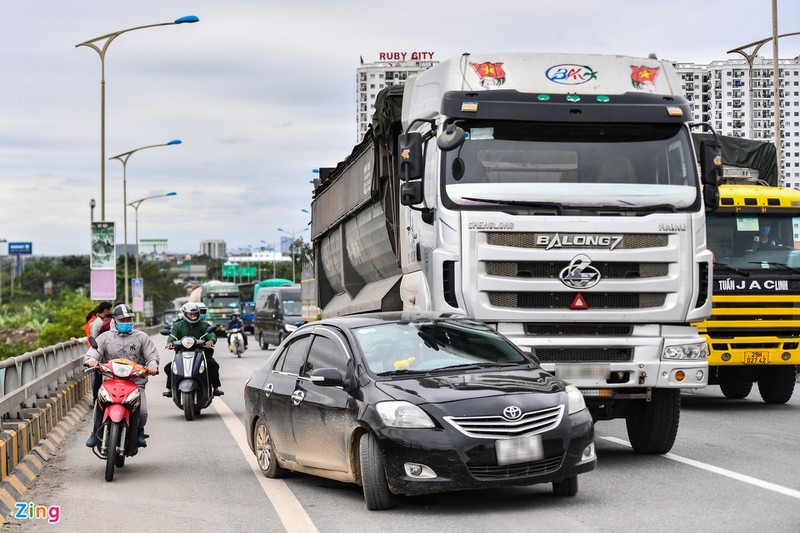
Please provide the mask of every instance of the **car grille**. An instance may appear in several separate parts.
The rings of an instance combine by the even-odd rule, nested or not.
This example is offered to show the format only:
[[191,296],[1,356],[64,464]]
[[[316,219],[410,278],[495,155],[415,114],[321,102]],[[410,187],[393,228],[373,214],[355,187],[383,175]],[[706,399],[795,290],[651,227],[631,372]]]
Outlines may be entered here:
[[559,456],[533,462],[499,466],[468,466],[470,472],[474,478],[485,480],[494,480],[524,477],[552,472],[557,470],[561,464],[563,456]]
[[446,421],[462,433],[472,438],[497,439],[511,438],[542,433],[558,426],[563,415],[564,405],[525,413],[519,419],[511,421],[500,415],[490,416],[444,417]]

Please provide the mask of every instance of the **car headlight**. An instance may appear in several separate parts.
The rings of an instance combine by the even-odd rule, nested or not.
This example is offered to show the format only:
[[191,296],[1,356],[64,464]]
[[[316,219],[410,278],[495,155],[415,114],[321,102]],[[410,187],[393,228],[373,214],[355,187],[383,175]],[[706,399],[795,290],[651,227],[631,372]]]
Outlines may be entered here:
[[570,415],[586,409],[586,405],[582,394],[578,388],[571,384],[566,384],[565,390],[568,396],[568,414]]
[[288,332],[294,332],[299,327],[295,324],[285,324],[285,330]]
[[692,343],[669,346],[665,347],[662,358],[667,359],[705,359],[709,354],[707,342],[701,342],[699,343]]
[[436,427],[431,419],[422,409],[415,405],[405,401],[388,401],[376,404],[376,409],[384,424],[389,427],[408,428],[431,428]]

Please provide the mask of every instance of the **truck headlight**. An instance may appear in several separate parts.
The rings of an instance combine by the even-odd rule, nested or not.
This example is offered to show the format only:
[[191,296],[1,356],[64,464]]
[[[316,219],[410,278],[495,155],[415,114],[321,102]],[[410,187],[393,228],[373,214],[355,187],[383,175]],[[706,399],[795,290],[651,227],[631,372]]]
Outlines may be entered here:
[[582,394],[578,388],[571,384],[567,384],[565,388],[568,396],[568,414],[570,415],[586,409],[586,405]]
[[705,359],[709,352],[707,342],[701,342],[699,343],[692,343],[669,346],[665,347],[662,357],[664,359]]
[[422,409],[415,405],[405,401],[387,401],[376,404],[376,409],[385,425],[389,427],[410,428],[431,428],[435,427],[433,422],[427,414]]

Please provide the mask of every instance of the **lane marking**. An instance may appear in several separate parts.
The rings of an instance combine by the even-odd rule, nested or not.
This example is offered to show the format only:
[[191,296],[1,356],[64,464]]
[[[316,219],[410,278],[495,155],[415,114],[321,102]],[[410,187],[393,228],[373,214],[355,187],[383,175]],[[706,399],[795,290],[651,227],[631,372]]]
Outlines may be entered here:
[[[749,476],[711,465],[698,461],[670,453],[665,453],[662,457],[707,471],[771,491],[800,500],[800,491],[788,488]],[[631,447],[630,443],[624,440],[612,437],[600,437],[601,439],[627,447]]]
[[220,416],[230,432],[263,490],[275,509],[285,529],[291,533],[318,533],[317,529],[303,507],[283,480],[266,478],[262,473],[247,442],[243,423],[227,405],[218,398],[210,404]]

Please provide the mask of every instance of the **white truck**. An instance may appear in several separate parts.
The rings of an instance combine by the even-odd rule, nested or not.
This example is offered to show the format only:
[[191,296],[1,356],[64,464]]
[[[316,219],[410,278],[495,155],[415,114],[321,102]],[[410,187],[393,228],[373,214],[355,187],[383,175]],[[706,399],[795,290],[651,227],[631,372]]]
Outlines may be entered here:
[[632,448],[639,453],[666,453],[672,446],[678,430],[681,390],[707,386],[707,344],[690,323],[702,321],[711,311],[711,253],[706,249],[705,210],[717,207],[720,170],[719,148],[712,140],[701,144],[699,176],[690,133],[690,109],[681,94],[680,81],[670,63],[650,57],[510,53],[465,55],[443,62],[380,94],[371,131],[337,167],[320,170],[311,206],[318,304],[323,317],[380,310],[435,310],[466,314],[488,323],[538,359],[544,368],[581,389],[595,420],[625,418]]

